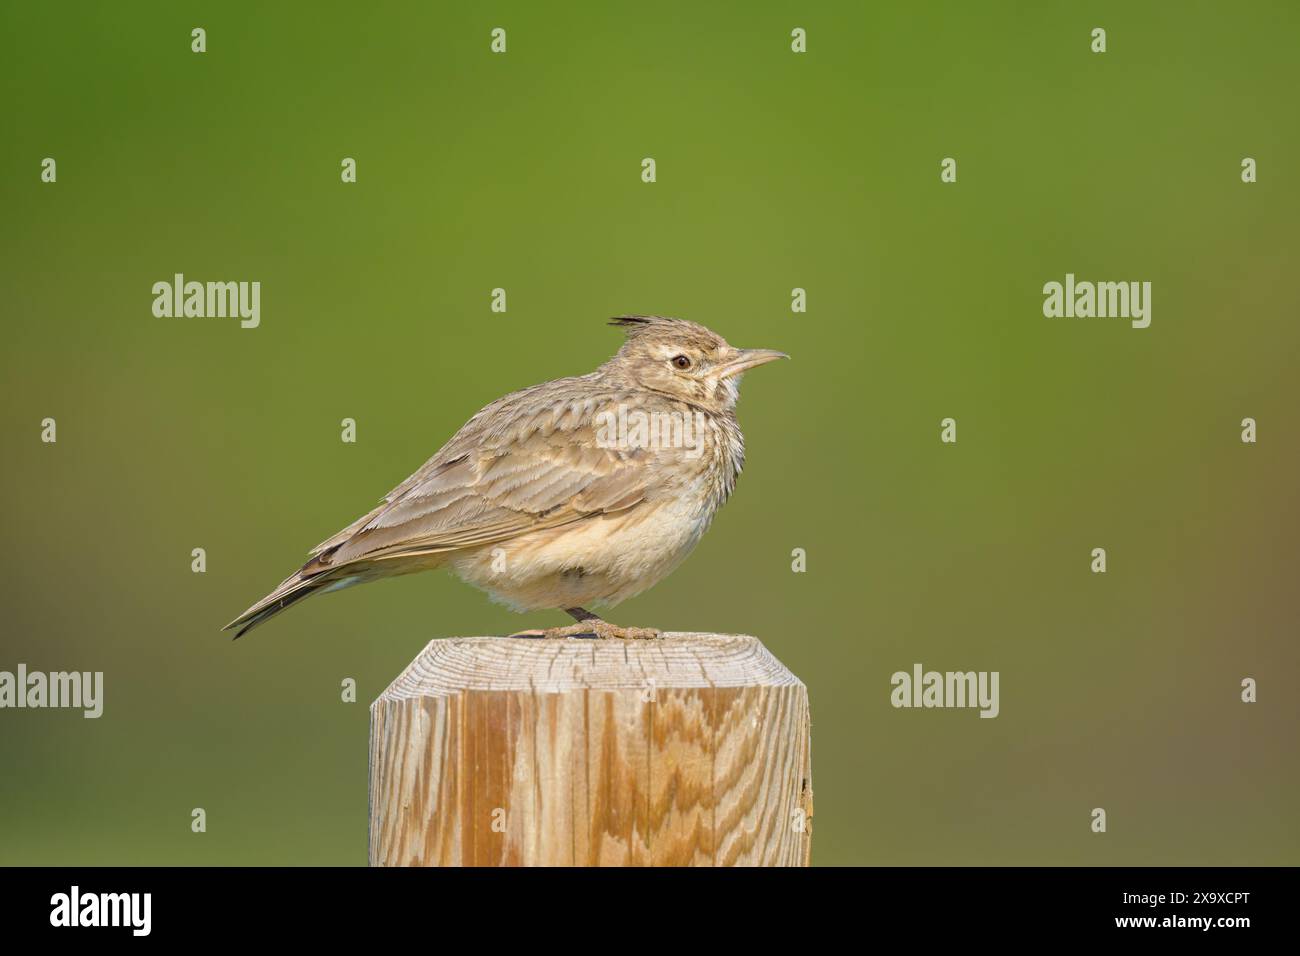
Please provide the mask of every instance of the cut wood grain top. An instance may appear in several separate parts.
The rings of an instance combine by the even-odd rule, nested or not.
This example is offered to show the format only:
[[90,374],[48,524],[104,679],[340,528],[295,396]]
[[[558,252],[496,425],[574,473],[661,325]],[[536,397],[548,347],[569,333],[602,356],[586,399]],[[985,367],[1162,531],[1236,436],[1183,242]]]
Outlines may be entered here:
[[662,688],[769,686],[800,685],[798,679],[753,636],[671,632],[656,640],[544,639],[497,637],[462,637],[433,640],[380,697],[380,701],[425,697],[444,697],[467,691],[525,691],[556,693],[577,689],[613,690],[645,688],[647,680]]

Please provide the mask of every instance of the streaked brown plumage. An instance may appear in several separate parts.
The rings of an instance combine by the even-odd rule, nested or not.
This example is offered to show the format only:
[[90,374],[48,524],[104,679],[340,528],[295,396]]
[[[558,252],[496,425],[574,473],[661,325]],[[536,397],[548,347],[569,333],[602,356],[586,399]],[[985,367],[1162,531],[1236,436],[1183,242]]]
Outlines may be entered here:
[[[480,410],[421,468],[390,492],[380,505],[316,547],[303,567],[225,627],[239,629],[236,638],[308,595],[399,574],[443,566],[517,610],[564,609],[583,624],[544,632],[551,635],[587,631],[606,636],[646,636],[655,632],[610,626],[583,608],[589,605],[613,605],[652,586],[685,559],[731,492],[745,460],[743,440],[734,412],[741,372],[785,355],[776,351],[735,349],[702,325],[662,316],[623,316],[611,321],[628,332],[626,341],[613,358],[588,375],[551,381],[509,394]],[[637,423],[641,413],[661,431],[618,430],[616,422]]]

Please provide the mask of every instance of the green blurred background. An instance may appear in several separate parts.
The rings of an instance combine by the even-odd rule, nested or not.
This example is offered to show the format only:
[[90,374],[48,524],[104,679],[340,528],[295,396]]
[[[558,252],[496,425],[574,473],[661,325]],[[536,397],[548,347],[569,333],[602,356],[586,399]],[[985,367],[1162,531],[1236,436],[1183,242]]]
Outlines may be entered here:
[[[795,360],[748,375],[740,408],[750,459],[736,495],[680,571],[610,616],[627,624],[754,633],[810,688],[818,864],[1292,864],[1300,862],[1297,654],[1299,299],[1295,3],[755,3],[651,3],[4,4],[0,15],[4,508],[2,668],[104,670],[105,716],[94,722],[73,711],[0,711],[0,863],[363,864],[365,847],[367,705],[429,639],[564,623],[560,614],[518,617],[445,574],[412,576],[309,601],[235,645],[217,629],[297,566],[308,548],[370,508],[485,402],[520,386],[595,368],[621,341],[606,316],[654,311],[703,321],[738,345],[783,348]],[[912,666],[1001,671],[1001,716],[891,708],[889,676]],[[1152,281],[1153,324],[1043,318],[1041,286],[1069,272],[1083,279]],[[150,285],[178,271],[195,280],[260,280],[262,327],[243,331],[233,319],[155,319]],[[1109,573],[1089,573],[1091,548],[1108,548]],[[1259,444],[1240,443],[1242,417],[1259,420]],[[1242,677],[1259,680],[1259,703],[1239,702]],[[489,312],[490,289],[507,288],[509,313]],[[494,26],[508,29],[508,54],[488,52]],[[940,184],[940,159],[958,159],[958,183]],[[943,417],[958,419],[957,445],[939,443]],[[356,157],[359,182],[340,183],[341,158]],[[1242,157],[1259,161],[1259,183],[1240,182]],[[206,808],[208,832],[190,833],[190,808]],[[793,287],[808,289],[808,313],[790,313]],[[808,30],[808,54],[789,51],[794,26]],[[358,443],[340,442],[341,418],[358,420]],[[1108,53],[1089,51],[1094,26],[1108,29]],[[58,160],[58,183],[39,182],[44,156]],[[342,678],[357,679],[359,703],[340,702]],[[1109,833],[1089,832],[1096,806],[1108,809]],[[58,420],[57,445],[38,439],[45,416]],[[208,53],[189,51],[194,26],[207,29]],[[190,572],[192,548],[207,549],[207,573]],[[645,156],[658,161],[658,183],[639,180]],[[808,549],[807,573],[791,573],[794,547]]]

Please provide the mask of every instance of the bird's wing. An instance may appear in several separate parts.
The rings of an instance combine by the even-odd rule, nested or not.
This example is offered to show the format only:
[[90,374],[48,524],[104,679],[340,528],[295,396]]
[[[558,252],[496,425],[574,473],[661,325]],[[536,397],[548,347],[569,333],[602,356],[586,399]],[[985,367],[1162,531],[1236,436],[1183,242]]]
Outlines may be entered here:
[[650,477],[644,450],[598,446],[597,413],[618,404],[618,394],[581,388],[579,379],[543,385],[510,395],[486,407],[418,471],[391,492],[380,506],[316,548],[313,564],[320,570],[352,562],[460,549],[500,542],[527,533],[631,507],[643,500]]

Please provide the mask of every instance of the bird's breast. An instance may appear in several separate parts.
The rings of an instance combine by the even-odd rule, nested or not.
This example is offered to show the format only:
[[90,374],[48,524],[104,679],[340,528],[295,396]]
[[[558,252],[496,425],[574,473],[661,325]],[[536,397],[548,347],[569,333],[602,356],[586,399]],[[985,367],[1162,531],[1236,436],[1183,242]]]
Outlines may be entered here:
[[[530,532],[492,546],[458,552],[450,557],[451,568],[464,580],[487,591],[497,600],[521,610],[616,604],[653,586],[680,564],[698,542],[733,489],[743,463],[743,440],[733,418],[701,415],[681,431],[682,440],[657,440],[629,447],[629,463],[641,473],[633,485],[642,488],[639,500],[634,504],[553,527]],[[638,418],[629,417],[630,424],[611,422],[611,435],[630,434],[635,443]],[[676,435],[662,429],[650,435]]]
[[664,578],[688,555],[708,527],[716,508],[716,495],[701,483],[695,491],[642,502],[619,512],[591,516],[557,527],[526,534],[492,547],[457,553],[451,560],[451,567],[462,579],[489,592],[495,599],[519,610],[614,605],[645,590]]

